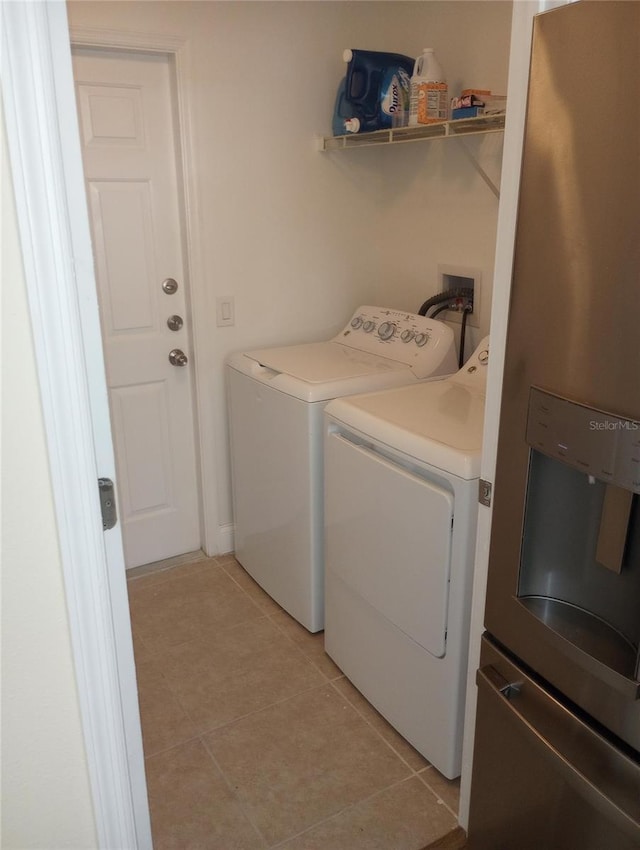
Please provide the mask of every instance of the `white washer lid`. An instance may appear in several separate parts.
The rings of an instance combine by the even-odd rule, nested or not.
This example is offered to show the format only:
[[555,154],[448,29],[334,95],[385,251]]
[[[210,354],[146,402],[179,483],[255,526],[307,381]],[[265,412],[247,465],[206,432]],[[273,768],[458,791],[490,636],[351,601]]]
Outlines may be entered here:
[[445,380],[419,384],[332,401],[326,408],[326,413],[336,420],[411,457],[468,480],[479,477],[484,417],[485,394],[455,381]]
[[408,371],[409,367],[403,363],[348,347],[332,341],[254,350],[245,353],[246,357],[269,369],[308,383],[317,384],[397,371]]
[[401,386],[417,380],[412,369],[408,365],[347,347],[332,341],[273,349],[256,350],[231,356],[228,362],[230,368],[273,389],[309,403],[324,402],[334,398]]

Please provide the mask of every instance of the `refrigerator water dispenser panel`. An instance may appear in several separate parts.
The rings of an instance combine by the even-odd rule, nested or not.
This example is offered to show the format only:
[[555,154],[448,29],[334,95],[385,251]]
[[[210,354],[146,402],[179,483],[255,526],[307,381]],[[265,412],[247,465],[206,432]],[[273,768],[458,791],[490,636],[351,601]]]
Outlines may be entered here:
[[530,393],[526,440],[530,446],[569,465],[609,483],[640,494],[640,422],[586,406],[533,387]]
[[635,680],[640,636],[640,499],[627,487],[638,475],[630,469],[628,457],[639,432],[637,423],[532,388],[526,436],[531,450],[525,504],[525,513],[517,596],[522,604],[547,627],[623,677]]

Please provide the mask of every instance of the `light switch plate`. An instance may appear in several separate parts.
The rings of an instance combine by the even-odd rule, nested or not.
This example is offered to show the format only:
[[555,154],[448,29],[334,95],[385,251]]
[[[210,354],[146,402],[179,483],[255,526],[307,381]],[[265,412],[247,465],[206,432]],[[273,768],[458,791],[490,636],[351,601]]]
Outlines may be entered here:
[[235,323],[235,313],[234,298],[231,296],[221,296],[216,299],[217,321],[217,326],[221,327],[226,326],[233,326]]

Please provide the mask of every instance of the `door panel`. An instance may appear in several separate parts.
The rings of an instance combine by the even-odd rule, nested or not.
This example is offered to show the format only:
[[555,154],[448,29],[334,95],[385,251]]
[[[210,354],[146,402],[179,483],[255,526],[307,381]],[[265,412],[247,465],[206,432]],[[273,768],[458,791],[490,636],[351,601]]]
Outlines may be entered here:
[[[119,510],[122,521],[127,568],[199,549],[200,544],[199,505],[191,374],[192,364],[180,368],[169,363],[168,353],[176,347],[191,356],[186,300],[169,65],[166,57],[77,50],[73,56],[88,202],[92,228],[98,290],[118,475]],[[182,329],[171,332],[165,321],[174,313],[186,319]],[[166,278],[175,278],[179,287],[174,294],[166,294],[161,285]]]
[[[88,185],[91,217],[94,223],[94,250],[104,315],[105,333],[110,337],[120,332],[132,330],[158,332],[156,305],[152,289],[159,276],[155,267],[150,187],[148,182],[108,182],[90,181]],[[108,249],[118,244],[118,253]]]
[[478,701],[468,837],[469,850],[538,850],[545,847],[566,850],[636,850],[640,845],[640,765],[561,702],[508,658],[485,637],[482,646],[481,668],[478,672]]
[[121,87],[104,83],[94,86],[85,84],[78,87],[78,97],[80,113],[80,122],[84,143],[86,147],[123,145],[142,149],[144,145],[144,128],[141,89],[133,86]]
[[412,639],[437,658],[445,656],[454,496],[437,484],[391,462],[369,448],[350,441],[349,437],[330,429],[326,447],[326,503],[325,514],[327,566],[363,599]]
[[142,515],[150,511],[169,510],[173,501],[172,465],[165,460],[170,457],[169,408],[165,382],[157,382],[146,386],[118,387],[112,394],[112,416],[116,438],[122,446],[128,470],[126,486],[122,488],[123,508],[127,515],[139,521]]

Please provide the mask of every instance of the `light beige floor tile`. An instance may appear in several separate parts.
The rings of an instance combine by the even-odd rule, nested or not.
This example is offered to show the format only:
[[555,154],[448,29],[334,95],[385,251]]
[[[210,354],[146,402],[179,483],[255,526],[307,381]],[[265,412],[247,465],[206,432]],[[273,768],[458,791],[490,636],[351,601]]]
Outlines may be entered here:
[[405,739],[392,727],[353,685],[347,678],[343,677],[332,682],[338,690],[374,728],[384,739],[409,765],[412,769],[418,771],[429,765],[428,761]]
[[236,788],[245,810],[270,844],[286,839],[409,775],[409,769],[389,749],[345,700],[328,684],[264,710],[210,733],[204,739],[231,786]]
[[196,728],[170,689],[166,679],[159,670],[155,662],[151,660],[137,663],[136,667],[144,751],[146,757],[191,739],[197,735]]
[[178,699],[201,733],[321,684],[325,681],[320,673],[268,618],[264,618],[221,631],[206,640],[195,640],[166,650],[158,661]]
[[447,806],[453,811],[457,813],[459,808],[460,788],[460,779],[449,780],[433,767],[429,768],[419,773],[420,777]]
[[281,607],[276,603],[244,569],[236,560],[235,558],[226,556],[223,560],[218,559],[220,565],[225,571],[252,599],[265,613],[273,613],[281,611]]
[[154,850],[263,850],[266,846],[244,815],[238,801],[230,791],[200,740],[187,743],[146,760],[146,767]]
[[136,665],[144,661],[150,660],[152,657],[152,653],[146,645],[140,635],[135,622],[132,621],[131,625],[132,627],[132,638],[135,661]]
[[321,671],[329,679],[334,679],[343,675],[341,671],[326,653],[324,647],[324,632],[311,633],[286,612],[282,610],[270,616],[273,620],[282,630]]
[[132,619],[136,624],[136,630],[149,650],[153,652],[197,638],[207,638],[220,630],[263,617],[262,612],[225,572],[221,567],[216,565],[175,579],[162,582],[140,590],[130,595],[130,607]]
[[362,802],[350,807],[299,836],[279,846],[278,850],[421,850],[428,844],[446,834],[456,826],[456,820],[446,807],[440,804],[416,777],[389,788]]

